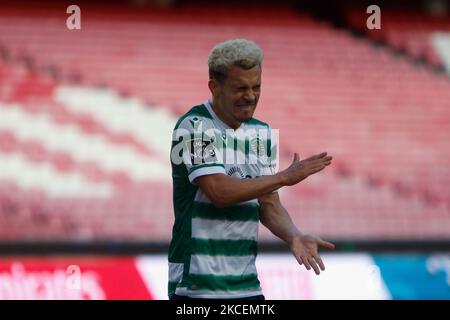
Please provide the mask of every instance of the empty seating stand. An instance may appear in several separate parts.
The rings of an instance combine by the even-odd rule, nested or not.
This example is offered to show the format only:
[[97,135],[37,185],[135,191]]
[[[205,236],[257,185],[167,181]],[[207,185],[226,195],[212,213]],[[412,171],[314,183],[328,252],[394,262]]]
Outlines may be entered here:
[[[65,27],[65,9],[57,6],[22,8],[7,4],[0,14],[0,43],[8,49],[12,61],[0,63],[0,164],[10,172],[17,170],[20,174],[0,173],[1,198],[0,215],[0,238],[169,240],[172,217],[170,169],[169,162],[170,132],[178,116],[209,97],[207,85],[207,59],[212,46],[225,39],[241,37],[256,40],[265,51],[262,94],[256,117],[280,129],[281,167],[288,165],[295,150],[303,157],[326,150],[335,157],[332,167],[295,187],[283,189],[280,194],[296,223],[303,229],[336,239],[428,239],[446,236],[450,227],[450,194],[447,187],[450,181],[450,152],[447,146],[450,129],[450,84],[448,78],[433,73],[381,48],[375,48],[366,41],[289,8],[236,9],[188,6],[175,9],[144,9],[83,6],[82,30],[68,31]],[[32,57],[34,71],[24,68],[19,58]],[[55,67],[59,77],[49,77],[44,71]],[[265,239],[274,238],[263,228],[260,235]]]
[[390,9],[383,8],[382,13],[382,25],[381,29],[367,30],[366,25],[367,14],[361,8],[355,7],[348,10],[346,14],[348,23],[354,28],[367,34],[371,37],[375,39],[384,41],[393,48],[403,50],[408,54],[416,58],[422,58],[432,65],[442,67],[444,64],[434,42],[437,41],[433,38],[440,33],[450,34],[450,19],[446,16],[433,16],[422,11],[404,8],[398,9]]

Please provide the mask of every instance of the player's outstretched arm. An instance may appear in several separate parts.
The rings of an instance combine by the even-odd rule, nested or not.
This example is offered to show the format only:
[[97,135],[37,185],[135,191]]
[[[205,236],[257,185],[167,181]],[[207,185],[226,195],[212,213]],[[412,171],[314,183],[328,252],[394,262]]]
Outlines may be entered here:
[[294,185],[305,179],[309,176],[322,170],[326,167],[331,164],[332,157],[325,152],[299,161],[299,155],[295,153],[293,162],[288,168],[273,175],[263,176],[256,179],[236,179],[223,174],[214,174],[197,177],[194,181],[205,193],[216,207],[224,207],[248,200],[254,199],[278,189],[281,187]]
[[316,236],[302,233],[295,225],[292,221],[287,211],[283,206],[280,201],[278,193],[274,192],[263,196],[259,198],[260,208],[260,221],[275,235],[286,242],[300,265],[304,265],[307,270],[313,269],[318,276],[320,274],[320,270],[325,271],[325,266],[318,252],[319,247],[330,249],[334,249],[334,244],[323,240]]

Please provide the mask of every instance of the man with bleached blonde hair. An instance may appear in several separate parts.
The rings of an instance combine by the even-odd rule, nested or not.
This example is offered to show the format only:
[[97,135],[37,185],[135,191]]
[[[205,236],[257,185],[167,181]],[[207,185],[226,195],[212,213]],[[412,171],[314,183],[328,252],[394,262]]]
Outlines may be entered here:
[[287,243],[299,263],[317,274],[325,268],[318,251],[319,246],[332,249],[334,245],[315,236],[301,232],[293,223],[288,213],[281,203],[277,190],[282,187],[294,185],[331,164],[332,157],[323,152],[303,160],[295,152],[292,164],[282,171],[276,172],[277,142],[272,128],[266,123],[253,118],[260,95],[263,52],[255,42],[243,39],[224,41],[214,47],[208,59],[209,73],[208,85],[212,96],[209,100],[192,108],[178,120],[174,130],[171,155],[175,220],[172,239],[169,250],[169,296],[171,300],[188,299],[264,299],[258,278],[255,264],[259,221],[273,233]]

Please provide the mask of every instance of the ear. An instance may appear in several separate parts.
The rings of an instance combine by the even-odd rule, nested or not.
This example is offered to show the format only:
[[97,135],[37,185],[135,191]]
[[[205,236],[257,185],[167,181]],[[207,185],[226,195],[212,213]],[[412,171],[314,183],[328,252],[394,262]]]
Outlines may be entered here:
[[216,97],[220,92],[220,87],[216,80],[212,79],[211,78],[208,82],[208,86],[211,93],[213,97]]

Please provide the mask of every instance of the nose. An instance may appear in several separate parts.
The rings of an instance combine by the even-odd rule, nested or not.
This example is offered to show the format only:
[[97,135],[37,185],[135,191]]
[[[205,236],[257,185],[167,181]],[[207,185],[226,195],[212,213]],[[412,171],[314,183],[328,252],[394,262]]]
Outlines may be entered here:
[[255,103],[256,101],[256,94],[252,89],[246,91],[243,97],[246,102],[249,103]]

